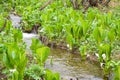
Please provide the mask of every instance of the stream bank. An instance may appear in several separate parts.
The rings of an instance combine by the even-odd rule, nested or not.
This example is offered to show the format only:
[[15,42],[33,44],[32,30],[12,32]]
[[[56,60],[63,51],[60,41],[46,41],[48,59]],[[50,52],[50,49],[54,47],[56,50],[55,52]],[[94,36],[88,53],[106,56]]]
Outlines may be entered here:
[[[82,61],[79,54],[72,54],[65,50],[57,49],[53,48],[52,50],[51,48],[51,54],[50,54],[48,59],[46,63],[45,64],[45,68],[52,70],[52,71],[60,73],[61,77],[64,79],[62,80],[103,80],[102,77],[103,77],[102,72],[102,71],[99,66],[99,65],[92,63],[88,61]],[[23,41],[26,43],[27,47],[26,49],[27,53],[31,53],[31,52],[29,48],[31,44],[31,39],[34,38],[38,38],[40,37],[36,34],[32,33],[23,33]],[[21,20],[21,17],[19,17],[15,15],[11,14],[10,17],[11,20],[13,25],[15,28],[20,26],[19,24]],[[51,62],[52,59],[52,64]]]

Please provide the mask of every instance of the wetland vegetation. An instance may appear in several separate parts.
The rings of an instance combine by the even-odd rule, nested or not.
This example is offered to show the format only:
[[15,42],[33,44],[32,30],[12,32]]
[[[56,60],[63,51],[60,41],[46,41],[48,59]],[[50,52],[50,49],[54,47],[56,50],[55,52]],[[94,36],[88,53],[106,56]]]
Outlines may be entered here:
[[1,0],[0,3],[0,80],[120,80],[120,0]]

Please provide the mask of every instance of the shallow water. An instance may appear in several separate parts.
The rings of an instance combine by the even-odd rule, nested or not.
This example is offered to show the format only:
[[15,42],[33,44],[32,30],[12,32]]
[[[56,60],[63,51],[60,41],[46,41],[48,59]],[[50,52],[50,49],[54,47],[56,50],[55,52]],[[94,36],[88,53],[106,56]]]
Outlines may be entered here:
[[27,53],[31,53],[31,51],[29,47],[30,47],[32,42],[32,38],[38,38],[38,35],[33,33],[23,33],[23,41],[25,42],[27,46],[26,47]]
[[[32,41],[30,40],[33,38],[38,38],[38,35],[33,33],[24,33],[23,31],[23,41],[26,42],[27,47],[26,48],[28,53],[32,53],[31,52],[29,48],[31,44]],[[21,27],[20,24],[22,18],[20,16],[12,14],[10,14],[10,19],[12,22],[13,27],[16,28],[20,28]]]
[[[51,49],[51,53],[45,65],[45,67],[55,72],[61,73],[59,74],[64,78],[68,80],[70,80],[70,78],[73,78],[73,80],[77,80],[74,78],[78,78],[78,80],[103,80],[102,77],[102,73],[100,67],[95,64],[93,64],[87,61],[81,61],[80,56],[77,54],[72,54],[64,50],[56,49]],[[27,50],[30,54],[31,52],[30,50],[29,47],[31,44],[31,39],[34,38],[38,38],[36,34],[31,34],[23,33],[23,40],[26,42],[27,46]],[[51,63],[51,58],[53,62],[51,66],[51,64],[50,61]]]
[[10,18],[12,22],[13,27],[17,28],[20,27],[21,16],[20,18],[19,16],[12,14],[10,14]]
[[[62,80],[103,80],[102,77],[102,72],[101,72],[102,70],[95,64],[93,64],[87,61],[81,61],[79,54],[72,54],[66,51],[58,49],[51,49],[51,53],[45,65],[45,67],[52,70],[52,71],[60,73],[60,74],[64,79]],[[26,42],[27,48],[28,53],[32,53],[31,52],[29,48],[31,44],[31,39],[34,38],[38,38],[38,35],[37,34],[29,33],[23,33],[23,41]],[[12,23],[14,27],[18,27],[20,26],[19,23],[21,19],[20,17],[12,14],[10,16]],[[53,62],[52,66],[50,63],[52,58]],[[70,79],[71,78],[73,79]],[[79,79],[76,79],[77,78]]]
[[[68,80],[68,79],[70,80],[70,78],[72,78],[76,80],[75,78],[78,78],[78,80],[104,80],[102,78],[102,73],[100,67],[95,64],[91,63],[87,61],[81,61],[80,56],[79,54],[72,54],[66,51],[58,49],[51,49],[51,55],[50,55],[48,60],[47,61],[45,65],[45,67],[54,71],[54,72],[58,72],[60,73],[62,77],[66,78]],[[53,59],[53,65],[50,64],[51,58]]]

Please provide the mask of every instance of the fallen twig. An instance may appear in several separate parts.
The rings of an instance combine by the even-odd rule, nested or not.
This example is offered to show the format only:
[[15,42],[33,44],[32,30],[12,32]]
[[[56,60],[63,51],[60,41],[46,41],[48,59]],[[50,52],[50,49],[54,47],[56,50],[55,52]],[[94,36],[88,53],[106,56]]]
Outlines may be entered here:
[[40,10],[42,10],[54,1],[55,0],[49,0],[49,1],[45,3],[41,8],[40,6]]

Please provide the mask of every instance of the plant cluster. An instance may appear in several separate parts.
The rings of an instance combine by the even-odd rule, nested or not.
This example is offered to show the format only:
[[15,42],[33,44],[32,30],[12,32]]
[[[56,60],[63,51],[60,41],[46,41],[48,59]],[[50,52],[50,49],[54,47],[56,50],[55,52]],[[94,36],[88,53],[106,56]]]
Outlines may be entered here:
[[[112,61],[113,61],[111,57],[113,53],[113,50],[115,50],[119,44],[116,44],[119,42],[120,38],[120,18],[117,16],[120,14],[112,13],[115,11],[110,11],[106,13],[103,13],[98,10],[99,9],[94,8],[94,11],[91,7],[84,15],[82,12],[73,10],[72,8],[65,8],[60,6],[56,7],[56,4],[62,4],[61,3],[59,0],[58,3],[54,3],[50,6],[41,12],[42,29],[40,30],[40,34],[47,36],[47,38],[51,41],[55,41],[57,42],[64,41],[68,47],[73,52],[77,49],[81,50],[80,51],[80,55],[85,59],[85,57],[89,51],[94,51],[97,56],[99,60],[99,62],[105,65],[103,69],[105,74],[109,74],[110,71],[112,66],[111,67]],[[118,68],[117,66],[116,68]],[[119,64],[118,65],[119,67]]]
[[25,52],[25,44],[26,43],[22,42],[22,34],[21,30],[17,29],[19,30],[14,29],[12,26],[10,21],[8,20],[7,19],[6,25],[4,31],[3,30],[0,34],[0,39],[1,37],[0,42],[1,48],[2,60],[3,64],[8,71],[9,71],[10,75],[8,77],[13,80],[22,80],[24,76],[24,71],[26,66],[27,60]]
[[[21,24],[25,30],[31,30],[36,24],[41,25],[42,25],[39,29],[39,34],[42,36],[46,36],[49,41],[49,42],[54,41],[57,43],[62,42],[66,43],[66,45],[72,52],[79,51],[83,59],[86,59],[86,56],[91,52],[97,55],[98,59],[100,63],[104,64],[103,71],[104,69],[104,74],[109,74],[111,69],[112,69],[115,75],[114,78],[115,80],[120,79],[119,75],[120,73],[120,66],[119,62],[115,61],[113,61],[111,57],[113,53],[114,50],[119,47],[120,37],[120,14],[116,12],[112,11],[108,11],[107,13],[103,12],[101,12],[96,8],[89,8],[87,12],[84,14],[80,11],[76,11],[71,7],[67,8],[63,7],[63,4],[61,0],[57,1],[54,1],[51,5],[47,6],[44,10],[40,11],[39,8],[44,0],[40,0],[42,1],[40,3],[39,0],[24,0],[26,1],[18,0],[15,1],[13,0],[8,1],[4,0],[0,3],[8,3],[3,5],[6,6],[10,6],[8,10],[13,10],[17,13],[22,16],[22,22]],[[35,75],[31,75],[32,73],[36,72],[36,70],[41,73],[39,76],[42,76],[38,79],[43,79],[43,76],[45,74],[44,79],[47,80],[58,80],[59,76],[58,74],[55,74],[48,70],[44,70],[44,64],[49,54],[49,48],[42,45],[39,41],[40,40],[33,39],[32,42],[31,49],[33,54],[32,54],[35,58],[38,64],[39,65],[32,65],[27,69],[25,70],[25,66],[27,62],[25,54],[25,46],[21,39],[22,39],[21,31],[20,30],[16,30],[10,27],[10,22],[8,21],[5,31],[1,33],[0,41],[1,45],[0,44],[1,53],[3,53],[3,62],[6,67],[11,70],[12,68],[13,75],[13,79],[18,78],[18,77],[23,78],[23,74],[24,70],[27,71],[25,74],[28,76],[29,74],[31,78],[35,77],[35,79],[39,78]],[[0,20],[1,20],[0,25],[4,24],[2,17]],[[23,55],[24,61],[20,60]],[[19,70],[21,66],[23,67],[21,71]],[[3,8],[2,10],[1,8],[1,12],[4,12]],[[8,62],[8,58],[10,62],[9,64]],[[119,12],[119,9],[116,10]],[[18,54],[20,55],[15,55]],[[17,56],[17,61],[16,59]]]
[[[2,32],[1,30],[0,37],[0,51],[1,57],[0,62],[2,61],[3,66],[1,66],[5,68],[5,70],[4,74],[6,74],[7,79],[12,80],[22,80],[28,78],[29,80],[31,79],[48,80],[60,80],[60,77],[58,73],[53,73],[52,71],[48,70],[47,71],[44,67],[44,64],[48,57],[50,52],[50,49],[47,47],[41,45],[39,41],[40,40],[34,39],[32,40],[31,49],[33,53],[33,55],[35,58],[38,64],[32,63],[28,68],[27,65],[29,59],[26,56],[26,45],[24,41],[23,43],[23,35],[21,30],[20,29],[16,29],[12,27],[11,21],[7,20],[5,28]],[[0,22],[0,24],[3,25],[4,21],[4,19],[3,21],[1,17]]]

